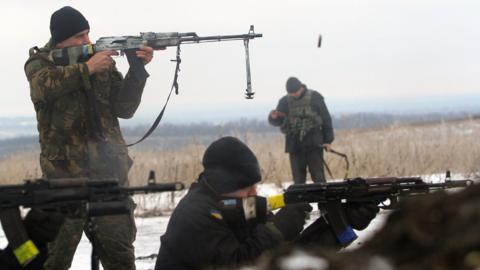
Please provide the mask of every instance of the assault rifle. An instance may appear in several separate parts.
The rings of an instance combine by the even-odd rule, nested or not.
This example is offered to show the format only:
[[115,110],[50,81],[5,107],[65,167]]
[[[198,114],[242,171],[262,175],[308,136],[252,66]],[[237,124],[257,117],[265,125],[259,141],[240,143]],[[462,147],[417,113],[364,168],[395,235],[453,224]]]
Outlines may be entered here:
[[180,62],[180,44],[191,44],[209,42],[216,42],[234,40],[243,40],[245,48],[246,60],[246,74],[247,78],[246,99],[252,99],[254,94],[252,90],[251,83],[249,51],[249,40],[264,36],[254,32],[254,26],[251,25],[248,34],[231,35],[199,36],[194,32],[178,33],[180,32],[143,32],[138,36],[120,36],[102,37],[97,40],[95,44],[91,44],[60,49],[55,49],[50,52],[51,57],[57,65],[63,66],[76,63],[80,61],[84,61],[97,52],[109,50],[119,51],[122,55],[126,55],[130,66],[135,75],[139,78],[146,78],[148,74],[145,69],[142,60],[137,57],[135,53],[142,45],[151,47],[154,49],[163,49],[167,47],[173,46],[177,47],[177,55],[176,60],[171,60],[177,63],[173,85],[174,85],[178,94],[178,86],[177,81]]
[[287,204],[304,203],[318,203],[320,208],[326,211],[327,215],[327,219],[333,229],[336,236],[340,243],[345,246],[354,241],[357,237],[355,233],[347,222],[343,211],[342,204],[346,203],[365,202],[371,202],[379,204],[380,208],[389,209],[393,209],[398,208],[400,200],[406,197],[419,196],[428,194],[436,191],[454,188],[465,187],[473,184],[474,180],[450,180],[450,175],[447,171],[447,181],[436,183],[425,183],[421,177],[395,177],[373,178],[352,178],[339,182],[304,184],[296,184],[289,186],[283,194],[268,198],[269,208],[274,209],[281,208]]
[[[26,180],[24,184],[0,186],[0,217],[3,229],[11,247],[20,264],[25,266],[39,254],[37,248],[30,240],[24,228],[18,207],[37,208],[42,210],[59,212],[69,217],[80,218],[86,218],[89,230],[93,233],[93,224],[91,218],[95,216],[126,214],[132,210],[126,199],[131,195],[183,190],[184,186],[182,183],[172,183],[156,184],[154,178],[150,177],[147,186],[125,187],[119,186],[117,179],[97,179],[79,178]],[[98,269],[98,258],[95,253],[95,243],[92,241],[92,269]]]

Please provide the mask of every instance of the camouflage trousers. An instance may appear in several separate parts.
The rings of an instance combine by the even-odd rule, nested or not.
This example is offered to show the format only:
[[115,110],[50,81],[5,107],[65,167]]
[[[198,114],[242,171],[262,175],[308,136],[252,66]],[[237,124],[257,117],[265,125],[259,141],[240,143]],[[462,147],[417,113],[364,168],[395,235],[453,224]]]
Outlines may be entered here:
[[[135,259],[133,241],[134,243],[136,232],[136,228],[132,213],[129,215],[120,215],[97,217],[93,218],[95,226],[93,235],[90,235],[87,230],[87,222],[83,219],[66,219],[60,230],[56,240],[48,245],[49,251],[49,256],[44,266],[45,270],[66,270],[70,268],[76,249],[84,230],[89,240],[95,241],[97,253],[100,259],[102,265],[105,270],[135,270]],[[85,264],[85,269],[89,269],[90,261]]]

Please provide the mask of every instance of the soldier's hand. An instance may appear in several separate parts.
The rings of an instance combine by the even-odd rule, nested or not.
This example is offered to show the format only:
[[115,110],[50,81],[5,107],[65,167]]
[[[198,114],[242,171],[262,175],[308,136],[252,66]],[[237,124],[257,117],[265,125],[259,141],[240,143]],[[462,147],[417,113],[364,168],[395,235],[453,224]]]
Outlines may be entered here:
[[275,214],[273,218],[273,222],[275,226],[282,234],[287,241],[291,241],[295,239],[300,233],[303,229],[308,213],[312,211],[312,207],[307,203],[299,203],[297,204],[287,205],[281,209]]
[[86,62],[89,72],[90,75],[97,73],[103,72],[107,70],[112,66],[113,62],[112,55],[117,55],[119,54],[115,51],[104,51],[96,53]]
[[[152,48],[148,46],[140,46],[139,50],[136,51],[136,56],[141,59],[142,59],[145,65],[149,63],[153,58],[153,54],[154,52],[153,48]],[[159,50],[163,50],[166,48],[161,48],[163,49],[159,49]]]
[[345,215],[348,221],[352,228],[357,230],[361,230],[365,229],[376,216],[379,211],[378,202],[348,202],[344,207],[345,211]]
[[332,148],[331,144],[323,144],[323,148],[326,150],[324,151],[331,152]]
[[284,117],[285,115],[286,114],[282,112],[277,110],[272,110],[269,115],[271,117],[269,118],[276,119],[279,117]]

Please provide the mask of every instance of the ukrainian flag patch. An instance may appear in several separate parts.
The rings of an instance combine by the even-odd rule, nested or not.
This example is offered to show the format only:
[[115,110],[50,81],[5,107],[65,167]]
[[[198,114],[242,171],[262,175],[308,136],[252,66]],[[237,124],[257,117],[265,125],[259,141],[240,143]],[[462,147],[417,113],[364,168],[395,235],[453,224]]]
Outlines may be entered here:
[[223,216],[222,216],[220,211],[218,210],[213,209],[211,210],[210,211],[211,216],[212,216],[217,219],[222,220],[223,220]]

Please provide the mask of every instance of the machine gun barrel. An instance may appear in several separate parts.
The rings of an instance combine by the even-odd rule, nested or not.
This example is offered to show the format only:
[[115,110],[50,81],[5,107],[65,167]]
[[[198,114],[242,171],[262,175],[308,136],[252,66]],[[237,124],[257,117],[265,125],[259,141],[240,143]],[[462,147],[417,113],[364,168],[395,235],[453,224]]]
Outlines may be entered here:
[[179,191],[184,189],[184,185],[182,183],[176,182],[175,183],[153,184],[149,184],[145,186],[134,187],[130,187],[122,188],[125,192],[133,195],[134,194],[145,194],[162,192],[171,191]]
[[[93,234],[93,225],[91,217],[98,216],[125,214],[131,213],[132,209],[127,199],[129,195],[181,190],[185,186],[181,183],[174,183],[156,184],[154,179],[150,179],[147,186],[121,187],[116,179],[63,178],[65,179],[47,179],[26,180],[24,184],[0,186],[0,222],[19,263],[25,266],[39,254],[37,247],[29,238],[26,232],[20,215],[19,206],[57,212],[78,218],[87,218],[88,228]],[[28,256],[16,256],[23,253],[26,246],[28,250]],[[92,265],[96,265],[95,260],[92,260]]]
[[28,180],[23,184],[19,185],[14,185],[0,186],[0,209],[23,206],[24,207],[31,207],[50,208],[64,205],[73,204],[121,201],[129,195],[140,194],[154,193],[170,191],[178,191],[183,189],[184,185],[178,182],[161,184],[153,183],[144,186],[128,187],[120,187],[116,179],[64,178],[66,179],[54,179],[48,180],[44,179]]
[[213,42],[228,41],[241,40],[259,38],[264,36],[261,34],[257,34],[253,33],[251,34],[229,35],[206,36],[202,37],[199,36],[185,37],[180,38],[180,43],[185,44],[192,43]]

